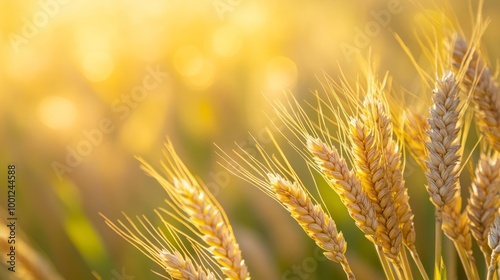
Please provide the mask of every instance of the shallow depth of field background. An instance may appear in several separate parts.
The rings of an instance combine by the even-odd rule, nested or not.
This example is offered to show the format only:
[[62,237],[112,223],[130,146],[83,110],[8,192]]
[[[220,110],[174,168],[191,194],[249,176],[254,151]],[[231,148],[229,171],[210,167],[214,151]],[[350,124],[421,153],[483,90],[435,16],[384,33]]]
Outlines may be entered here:
[[[300,100],[313,100],[311,90],[321,90],[324,72],[336,79],[340,66],[348,76],[356,75],[360,67],[339,47],[345,43],[367,55],[369,43],[382,71],[389,70],[398,84],[411,91],[417,80],[414,70],[392,34],[397,33],[420,55],[411,29],[422,22],[422,10],[407,0],[345,1],[190,1],[168,0],[122,1],[43,0],[39,1],[1,1],[0,7],[0,173],[4,179],[8,163],[15,163],[18,171],[18,238],[22,238],[49,261],[65,279],[94,279],[92,272],[106,280],[126,276],[136,279],[160,279],[150,270],[162,270],[105,226],[99,212],[112,219],[121,218],[121,210],[132,216],[145,214],[153,218],[153,208],[163,206],[166,196],[160,185],[144,174],[134,156],[141,156],[159,168],[162,145],[167,135],[189,168],[206,182],[219,186],[216,196],[228,213],[253,279],[327,279],[342,274],[339,265],[314,259],[314,244],[278,204],[253,187],[228,173],[218,165],[215,144],[228,152],[235,147],[235,142],[247,147],[252,145],[248,132],[263,137],[263,130],[274,116],[268,101],[282,100],[286,92],[292,92]],[[364,238],[329,189],[323,188],[333,217],[348,241],[348,257],[356,274],[363,280],[363,272],[374,277],[381,271],[373,247]],[[427,268],[432,264],[433,246],[433,209],[424,190],[424,176],[410,158],[406,178],[416,219],[417,245]],[[497,47],[500,5],[486,0],[484,14],[493,19],[483,41],[490,58],[500,58],[500,51]],[[394,4],[402,11],[391,16],[386,25],[373,30],[365,45],[356,44],[357,29],[364,30],[373,19],[373,14],[387,9]],[[467,1],[456,1],[454,10],[466,32],[470,30],[470,10]],[[6,217],[6,179],[0,182],[0,217]],[[79,149],[85,153],[77,160],[70,153]],[[435,4],[419,1],[424,8],[434,9]],[[53,166],[68,168],[57,174]],[[91,146],[86,135],[94,136]],[[293,271],[299,266],[300,275]]]

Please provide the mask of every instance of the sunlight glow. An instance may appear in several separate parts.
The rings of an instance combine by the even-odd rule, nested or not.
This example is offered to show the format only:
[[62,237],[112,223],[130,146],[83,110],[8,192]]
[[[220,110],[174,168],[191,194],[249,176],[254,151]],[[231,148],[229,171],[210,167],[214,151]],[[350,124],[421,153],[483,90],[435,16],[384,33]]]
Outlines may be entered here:
[[273,91],[280,91],[287,88],[294,86],[296,82],[297,76],[297,67],[295,63],[290,59],[286,57],[282,56],[276,56],[267,63],[266,69],[267,89]]
[[38,107],[38,114],[39,118],[43,124],[50,128],[55,129],[65,129],[69,128],[74,125],[77,115],[76,108],[73,103],[69,100],[63,97],[57,96],[52,96],[44,98]]
[[87,55],[83,58],[82,65],[84,74],[90,81],[95,82],[100,82],[106,80],[112,73],[114,69],[114,64],[113,60],[109,54],[102,52],[95,52]]

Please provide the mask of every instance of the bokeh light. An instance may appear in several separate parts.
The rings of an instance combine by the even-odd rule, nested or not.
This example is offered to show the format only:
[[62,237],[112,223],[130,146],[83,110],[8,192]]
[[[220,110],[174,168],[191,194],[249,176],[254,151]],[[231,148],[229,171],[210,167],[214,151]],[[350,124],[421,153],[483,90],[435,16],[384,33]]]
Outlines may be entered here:
[[280,91],[286,89],[288,89],[294,86],[297,80],[297,67],[295,63],[290,59],[286,57],[282,56],[278,56],[273,58],[266,64],[266,69],[267,89],[272,92]]
[[223,26],[215,31],[212,38],[212,45],[216,53],[221,56],[226,57],[230,57],[236,54],[240,49],[242,45],[242,41],[241,30],[240,30],[233,26]]
[[43,98],[38,107],[38,115],[41,122],[46,126],[53,129],[67,129],[73,126],[77,118],[77,111],[76,107],[73,102],[68,99],[61,96],[50,96]]
[[82,67],[84,74],[90,81],[95,82],[100,82],[106,80],[112,73],[114,69],[114,63],[112,59],[109,54],[101,52],[94,52],[90,53],[83,57]]
[[174,57],[174,64],[178,72],[182,75],[188,77],[194,76],[198,74],[202,70],[204,66],[204,61],[203,56],[200,50],[193,46],[182,46],[175,52]]

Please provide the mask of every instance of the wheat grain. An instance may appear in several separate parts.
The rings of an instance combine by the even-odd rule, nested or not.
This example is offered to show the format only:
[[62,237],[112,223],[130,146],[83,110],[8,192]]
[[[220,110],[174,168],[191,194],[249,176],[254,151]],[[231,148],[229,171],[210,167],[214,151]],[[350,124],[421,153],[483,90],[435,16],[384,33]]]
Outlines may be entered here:
[[[469,50],[468,44],[460,35],[456,40],[453,46],[453,67],[459,71],[461,67],[466,67],[463,82],[468,91],[472,91],[472,95],[475,106],[476,120],[481,130],[485,134],[486,138],[490,144],[495,150],[500,152],[500,101],[498,88],[498,84],[495,80],[489,68],[480,55],[474,48]],[[468,63],[467,65],[462,65]]]
[[270,184],[275,192],[276,197],[287,209],[308,235],[308,236],[314,240],[319,247],[326,251],[324,255],[330,260],[341,264],[349,279],[355,279],[345,256],[346,247],[346,243],[342,234],[338,232],[334,221],[322,209],[319,205],[313,203],[306,192],[295,182],[291,182],[282,178],[279,174],[268,174]]
[[433,98],[434,104],[430,111],[429,125],[430,129],[428,133],[430,141],[426,144],[428,151],[428,156],[426,162],[427,168],[426,177],[428,181],[427,189],[430,195],[432,203],[439,209],[453,202],[455,194],[458,190],[458,186],[459,148],[460,150],[459,137],[459,91],[452,73],[448,72],[442,79],[437,81],[437,86],[433,93]]
[[340,196],[341,200],[347,208],[350,215],[354,220],[356,224],[371,242],[376,240],[375,236],[378,225],[374,208],[370,199],[366,193],[362,188],[360,182],[348,168],[347,164],[344,159],[340,157],[334,147],[331,148],[317,138],[307,137],[307,146],[309,150],[313,155],[315,161],[329,180],[331,186],[337,193]]
[[486,258],[486,261],[489,262],[490,250],[488,246],[488,238],[489,230],[495,219],[498,215],[498,210],[500,207],[500,159],[493,159],[486,156],[482,156],[477,165],[473,182],[470,191],[470,196],[468,203],[467,211],[469,219],[469,225],[472,231],[472,234]]

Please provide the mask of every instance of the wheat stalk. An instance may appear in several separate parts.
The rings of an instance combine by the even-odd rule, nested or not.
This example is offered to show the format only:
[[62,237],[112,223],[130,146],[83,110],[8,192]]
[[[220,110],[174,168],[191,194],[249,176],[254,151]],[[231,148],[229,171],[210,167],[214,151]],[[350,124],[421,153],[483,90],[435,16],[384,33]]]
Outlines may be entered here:
[[[432,97],[434,104],[430,110],[430,117],[428,121],[430,129],[428,135],[430,141],[426,143],[428,154],[426,162],[427,170],[425,174],[428,182],[426,188],[430,196],[431,202],[436,206],[435,251],[435,277],[439,277],[439,272],[438,268],[441,261],[442,235],[441,230],[443,222],[442,214],[445,207],[455,203],[456,194],[459,190],[458,187],[459,151],[460,147],[459,136],[459,99],[458,95],[459,91],[454,77],[452,73],[448,72],[438,81]],[[458,218],[459,214],[448,211],[448,218],[454,213],[453,217]],[[453,205],[447,208],[453,211],[458,208]],[[451,220],[447,219],[448,225]]]
[[270,184],[274,191],[277,199],[284,205],[294,218],[301,226],[311,239],[313,239],[319,247],[326,251],[324,255],[330,260],[341,264],[349,279],[355,279],[345,256],[346,244],[342,233],[338,233],[335,223],[322,209],[319,205],[313,203],[306,192],[295,182],[293,183],[284,179],[280,175],[274,174],[268,174]]
[[461,197],[457,193],[455,194],[454,203],[444,206],[443,211],[443,219],[442,228],[444,233],[453,241],[465,270],[469,279],[478,279],[478,273],[475,264],[472,249],[472,240],[467,213],[461,211],[462,201]]
[[485,257],[486,262],[489,265],[491,251],[488,245],[488,236],[490,228],[498,214],[498,210],[500,207],[500,159],[493,159],[483,155],[477,165],[473,182],[470,191],[470,197],[468,201],[467,213],[469,218],[469,224],[473,235]]
[[465,67],[465,75],[463,81],[464,86],[472,93],[472,99],[475,105],[476,120],[481,130],[485,135],[489,143],[495,150],[500,152],[500,101],[498,85],[488,66],[474,48],[469,49],[467,42],[459,35],[453,46],[453,66],[460,72],[461,67]]

